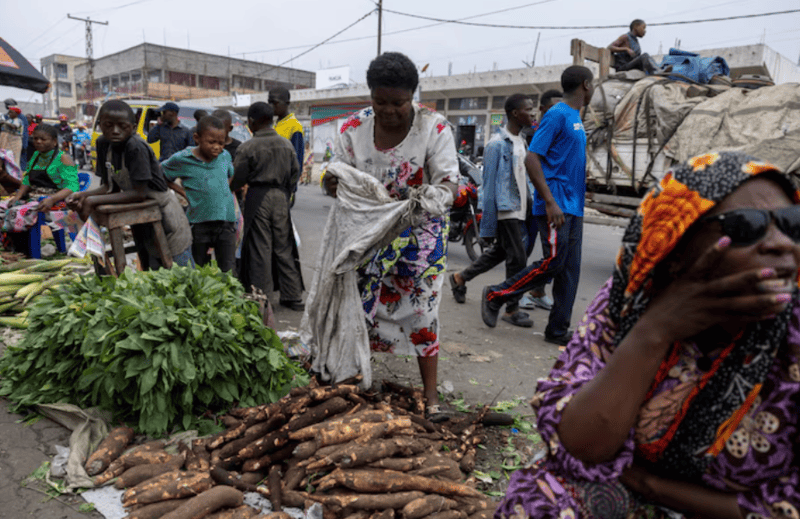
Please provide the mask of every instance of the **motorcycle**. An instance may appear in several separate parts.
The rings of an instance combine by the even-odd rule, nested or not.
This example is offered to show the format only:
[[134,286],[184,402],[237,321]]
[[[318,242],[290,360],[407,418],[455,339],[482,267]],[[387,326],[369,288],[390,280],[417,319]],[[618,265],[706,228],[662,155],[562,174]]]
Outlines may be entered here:
[[461,180],[458,187],[458,194],[450,211],[450,227],[448,238],[450,243],[462,242],[471,261],[474,261],[482,254],[484,247],[480,237],[479,227],[481,216],[478,201],[478,188],[482,183],[482,170],[468,159],[459,153],[458,157]]

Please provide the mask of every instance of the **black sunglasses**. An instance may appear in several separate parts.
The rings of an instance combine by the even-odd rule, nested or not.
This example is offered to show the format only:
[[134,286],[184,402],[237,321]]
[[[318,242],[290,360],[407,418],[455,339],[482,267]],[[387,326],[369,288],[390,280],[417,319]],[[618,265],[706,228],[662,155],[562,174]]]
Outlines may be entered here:
[[778,229],[796,243],[800,243],[800,206],[795,205],[775,210],[745,209],[735,210],[721,214],[702,218],[701,221],[717,221],[721,223],[722,232],[731,239],[731,245],[738,246],[747,246],[756,243],[766,235],[770,222],[774,220]]

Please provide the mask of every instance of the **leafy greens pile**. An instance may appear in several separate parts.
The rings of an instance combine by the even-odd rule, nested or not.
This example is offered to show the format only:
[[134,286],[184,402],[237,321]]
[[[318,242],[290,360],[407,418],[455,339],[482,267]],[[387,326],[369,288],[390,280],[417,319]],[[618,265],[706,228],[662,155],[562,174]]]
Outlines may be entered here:
[[194,269],[178,267],[151,272],[125,271],[119,278],[84,276],[73,283],[41,297],[30,310],[27,336],[15,347],[9,347],[0,362],[0,394],[15,403],[17,409],[43,403],[69,402],[82,407],[98,406],[111,411],[116,419],[138,425],[139,432],[158,436],[178,427],[189,428],[204,411],[228,409],[235,402],[245,407],[275,401],[293,387],[307,384],[305,372],[285,356],[280,341],[272,330],[264,326],[256,304],[242,298],[243,290],[237,280],[211,266]]

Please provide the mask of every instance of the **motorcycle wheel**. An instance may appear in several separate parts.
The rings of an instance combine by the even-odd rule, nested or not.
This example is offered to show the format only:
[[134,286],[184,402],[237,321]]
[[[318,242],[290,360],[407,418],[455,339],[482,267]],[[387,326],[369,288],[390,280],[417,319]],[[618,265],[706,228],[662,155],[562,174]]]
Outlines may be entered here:
[[469,226],[469,227],[464,234],[464,245],[468,256],[473,263],[483,252],[483,247],[476,233],[476,230],[474,226]]

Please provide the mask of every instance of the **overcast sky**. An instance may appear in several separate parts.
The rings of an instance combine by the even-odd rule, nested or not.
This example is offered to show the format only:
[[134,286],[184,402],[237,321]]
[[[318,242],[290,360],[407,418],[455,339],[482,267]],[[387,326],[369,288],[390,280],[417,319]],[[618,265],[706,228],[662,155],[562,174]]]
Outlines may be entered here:
[[[365,69],[376,53],[377,16],[374,12],[327,44],[298,57],[300,53],[340,31],[377,7],[372,0],[288,0],[284,2],[257,0],[213,1],[207,0],[83,0],[76,2],[47,0],[5,2],[2,36],[38,67],[40,58],[55,53],[85,56],[85,24],[67,19],[68,14],[109,22],[108,26],[94,25],[94,58],[148,42],[276,64],[294,60],[286,65],[311,71],[338,66],[351,66],[351,79],[363,83]],[[421,67],[430,64],[426,75],[446,75],[452,62],[452,74],[521,67],[533,60],[538,33],[542,35],[535,57],[536,65],[569,64],[569,41],[576,37],[603,47],[625,31],[619,28],[580,30],[501,29],[444,24],[383,12],[383,49],[404,52]],[[632,0],[540,0],[536,2],[521,0],[470,1],[458,0],[383,0],[384,9],[444,19],[466,19],[471,22],[517,25],[584,26],[626,25],[634,18],[641,18],[650,23],[684,21],[799,9],[800,0],[674,0],[667,2]],[[652,54],[667,50],[679,40],[681,49],[694,50],[752,44],[763,42],[795,62],[800,58],[800,12],[784,15],[709,23],[649,27],[642,44],[643,50]],[[41,101],[39,94],[0,86],[0,98],[12,96],[19,101]],[[355,37],[356,41],[334,43]]]

